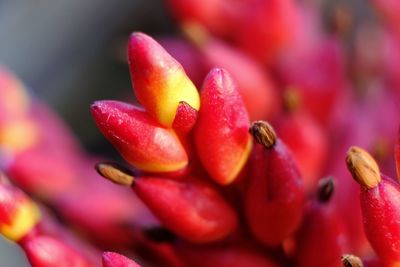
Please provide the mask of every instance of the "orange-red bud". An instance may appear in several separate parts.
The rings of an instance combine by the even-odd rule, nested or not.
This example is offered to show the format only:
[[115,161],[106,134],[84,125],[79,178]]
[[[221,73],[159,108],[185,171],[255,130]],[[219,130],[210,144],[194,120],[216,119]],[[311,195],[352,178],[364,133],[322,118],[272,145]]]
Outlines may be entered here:
[[206,170],[214,180],[221,184],[225,185],[233,182],[240,172],[248,159],[252,146],[252,142],[248,132],[249,124],[249,120],[247,112],[242,99],[231,77],[225,70],[216,68],[211,71],[205,80],[201,94],[201,101],[202,105],[200,109],[194,133],[195,142],[199,157]]
[[188,158],[186,152],[175,133],[172,129],[167,129],[162,127],[157,123],[145,112],[140,109],[126,103],[115,101],[97,101],[91,107],[92,114],[100,130],[104,135],[117,149],[126,160],[137,168],[145,171],[154,172],[165,172],[178,170],[184,168],[188,162]]
[[130,38],[128,46],[128,56],[133,86],[136,96],[139,101],[145,108],[147,112],[161,124],[168,127],[171,127],[175,117],[180,102],[184,101],[197,110],[200,108],[200,99],[196,88],[186,74],[182,66],[152,38],[142,33],[133,33]]

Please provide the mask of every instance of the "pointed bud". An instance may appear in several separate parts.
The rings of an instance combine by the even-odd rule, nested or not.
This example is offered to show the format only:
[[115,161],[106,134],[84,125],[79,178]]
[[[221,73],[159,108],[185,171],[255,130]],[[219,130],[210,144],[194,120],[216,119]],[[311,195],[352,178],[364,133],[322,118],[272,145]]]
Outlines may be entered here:
[[111,252],[104,252],[102,255],[102,259],[103,267],[141,267],[133,261],[126,257],[117,253]]
[[398,204],[400,200],[400,185],[394,180],[385,176],[380,174],[379,168],[376,162],[369,153],[358,147],[353,146],[348,150],[346,161],[350,172],[355,180],[359,183],[362,188],[360,192],[360,201],[364,227],[364,231],[369,242],[384,266],[394,266],[400,264],[400,253],[398,249],[400,246],[400,209]]
[[[340,258],[343,253],[348,247],[348,241],[345,230],[345,226],[339,213],[331,199],[334,188],[334,182],[332,178],[327,178],[321,179],[316,196],[307,208],[305,215],[304,221],[296,237],[297,248],[296,253],[296,266],[303,267],[332,266],[340,266]],[[318,246],[318,250],[314,249]]]
[[214,180],[221,184],[225,185],[233,182],[240,172],[248,159],[252,146],[252,142],[248,132],[249,124],[249,120],[247,112],[242,99],[231,77],[225,70],[216,68],[211,71],[204,82],[201,94],[201,102],[202,104],[194,132],[195,144],[201,161],[207,171]]
[[251,125],[250,131],[256,141],[261,143],[255,145],[252,156],[249,162],[249,177],[248,186],[245,195],[245,211],[247,222],[255,238],[267,246],[275,246],[280,244],[297,230],[302,220],[305,203],[305,190],[303,181],[295,161],[292,154],[279,138],[277,138],[273,129],[268,123],[261,121],[257,121]]
[[151,172],[165,172],[178,170],[184,168],[188,162],[188,158],[186,152],[175,133],[172,129],[167,129],[162,127],[157,123],[145,112],[131,105],[116,101],[97,101],[91,107],[92,114],[100,130],[103,134],[116,148],[127,161],[138,169]]
[[162,225],[177,235],[192,242],[199,243],[205,243],[220,240],[226,237],[234,231],[237,225],[237,215],[230,205],[225,201],[218,191],[209,184],[192,179],[182,182],[162,178],[152,177],[141,177],[136,179],[133,188],[136,193],[139,197],[162,223]]
[[192,129],[196,122],[198,114],[197,110],[191,107],[190,105],[183,101],[181,101],[178,106],[176,115],[172,125],[173,129],[178,132],[184,133],[188,133]]
[[172,125],[180,102],[184,101],[198,111],[200,104],[199,96],[197,90],[190,79],[187,76],[182,66],[170,55],[152,38],[142,33],[133,33],[130,38],[128,46],[128,56],[133,86],[135,91],[135,94],[140,103],[144,106],[147,112],[161,124],[168,127]]
[[394,266],[400,264],[400,251],[396,248],[400,247],[400,209],[398,204],[400,200],[400,187],[398,183],[390,178],[381,175],[379,183],[374,187],[370,188],[361,183],[362,188],[360,195],[361,208],[364,226],[364,231],[369,242],[383,264],[382,266]]

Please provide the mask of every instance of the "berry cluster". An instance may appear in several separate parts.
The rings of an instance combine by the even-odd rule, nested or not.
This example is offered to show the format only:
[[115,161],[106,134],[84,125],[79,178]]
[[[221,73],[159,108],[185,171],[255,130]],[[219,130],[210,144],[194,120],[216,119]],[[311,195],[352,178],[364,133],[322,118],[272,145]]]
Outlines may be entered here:
[[[22,83],[5,69],[0,68],[0,167],[5,174],[0,173],[0,233],[23,248],[31,265],[37,267],[73,266],[138,267],[133,258],[143,266],[192,267],[367,266],[400,267],[400,183],[391,177],[400,176],[400,137],[392,123],[398,113],[400,45],[397,14],[400,7],[395,1],[373,0],[373,4],[382,16],[384,26],[354,28],[353,53],[347,53],[344,43],[351,29],[350,16],[341,6],[335,9],[329,21],[329,32],[325,32],[318,21],[319,8],[315,3],[275,0],[212,0],[208,1],[166,0],[179,24],[184,37],[159,38],[158,42],[144,33],[132,33],[128,42],[128,59],[133,89],[140,106],[116,100],[95,101],[90,108],[94,120],[102,134],[118,151],[128,166],[87,154],[60,119],[45,105],[29,94]],[[380,38],[368,40],[372,35]]]

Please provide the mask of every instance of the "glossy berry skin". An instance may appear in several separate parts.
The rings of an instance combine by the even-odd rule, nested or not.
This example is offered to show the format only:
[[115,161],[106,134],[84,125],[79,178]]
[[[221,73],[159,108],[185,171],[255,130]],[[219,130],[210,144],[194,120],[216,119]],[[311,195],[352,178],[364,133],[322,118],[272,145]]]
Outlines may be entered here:
[[182,66],[170,55],[152,38],[142,33],[133,33],[129,39],[128,48],[128,57],[132,80],[132,84],[137,98],[151,116],[162,125],[167,127],[171,126],[175,117],[179,102],[184,101],[198,111],[200,105],[198,91],[186,74]]
[[142,177],[136,179],[133,186],[135,192],[161,222],[168,229],[187,240],[197,243],[203,243],[215,241],[223,239],[234,231],[237,225],[237,216],[235,212],[216,190],[210,184],[193,179],[182,182],[162,178],[152,177]]
[[133,261],[126,257],[117,253],[111,252],[104,252],[102,256],[102,261],[103,267],[141,267]]
[[127,161],[138,169],[151,172],[160,172],[175,171],[184,168],[188,162],[187,154],[174,131],[163,127],[157,123],[144,111],[132,105],[116,101],[97,101],[91,107],[92,114],[99,128],[103,134],[116,148]]
[[245,164],[251,151],[252,143],[248,130],[249,126],[249,118],[242,99],[231,76],[225,70],[216,68],[211,71],[205,80],[203,86],[201,93],[201,101],[202,105],[199,111],[198,118],[194,131],[194,139],[199,158],[201,162],[211,177],[220,184],[225,185],[233,182]]
[[362,211],[364,222],[364,231],[371,245],[382,262],[386,266],[395,266],[400,264],[400,209],[397,207],[400,200],[400,187],[398,183],[387,177],[382,174],[382,180],[376,187],[369,189],[361,188],[360,197]]
[[278,139],[273,147],[268,149],[259,144],[255,145],[250,163],[248,187],[245,196],[245,213],[248,224],[255,238],[267,246],[277,246],[297,230],[300,225],[302,219],[305,201],[305,191],[303,182],[298,169],[291,154],[283,143]]

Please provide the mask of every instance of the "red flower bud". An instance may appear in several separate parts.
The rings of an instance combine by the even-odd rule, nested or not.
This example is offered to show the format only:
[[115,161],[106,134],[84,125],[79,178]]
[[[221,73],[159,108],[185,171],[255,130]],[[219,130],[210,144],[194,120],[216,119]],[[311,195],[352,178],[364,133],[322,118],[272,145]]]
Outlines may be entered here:
[[236,213],[215,189],[209,185],[199,181],[193,180],[185,182],[181,182],[159,178],[150,178],[145,178],[137,179],[133,188],[140,198],[168,229],[188,240],[198,243],[209,242],[219,240],[224,238],[235,230],[237,223]]
[[299,232],[296,245],[297,249],[296,254],[296,266],[303,267],[317,267],[321,266],[332,267],[337,267],[341,266],[340,257],[347,248],[347,241],[343,223],[340,218],[335,206],[330,201],[334,188],[334,184],[331,178],[320,180],[317,199],[313,201],[307,210],[303,224]]
[[358,147],[351,147],[347,154],[346,163],[353,177],[359,184],[361,188],[360,196],[361,206],[364,224],[364,231],[371,245],[382,262],[384,266],[394,266],[400,263],[400,253],[398,248],[400,247],[400,209],[398,204],[400,200],[400,187],[398,183],[387,177],[381,174],[378,166],[374,159],[364,150]]
[[108,164],[98,164],[97,169],[104,177],[116,183],[124,185],[132,185],[135,192],[161,222],[164,226],[176,234],[188,240],[198,243],[203,243],[215,241],[223,239],[234,231],[237,225],[237,216],[234,210],[212,186],[202,181],[192,178],[190,178],[185,181],[179,181],[156,177],[140,177],[136,178],[120,169]]
[[154,172],[162,172],[173,171],[186,167],[188,160],[185,150],[173,130],[164,128],[158,124],[145,112],[134,106],[124,103],[116,101],[97,101],[91,107],[92,114],[100,130],[104,135],[117,149],[126,160],[137,168],[147,171]]
[[280,139],[278,139],[272,127],[266,122],[259,121],[252,124],[250,131],[259,144],[254,147],[253,156],[250,161],[250,169],[248,187],[245,196],[245,208],[246,218],[252,232],[257,239],[266,245],[271,246],[279,245],[283,240],[291,235],[300,225],[303,215],[305,196],[305,191],[303,182],[292,155]]
[[186,74],[182,66],[173,58],[152,38],[142,33],[133,33],[130,38],[128,46],[128,55],[133,87],[137,98],[149,114],[161,124],[170,128],[174,120],[179,103],[183,100],[196,110],[200,109],[199,96],[196,88]]
[[196,122],[198,113],[196,109],[192,108],[190,105],[183,101],[179,103],[175,117],[172,125],[173,129],[179,133],[187,133],[192,129]]
[[198,120],[194,132],[195,143],[198,153],[200,159],[205,168],[212,178],[219,183],[225,185],[233,182],[240,172],[248,159],[252,147],[252,143],[249,133],[248,135],[249,119],[242,99],[236,87],[229,74],[224,69],[213,69],[209,74],[205,80],[201,94],[201,107],[199,113]]

